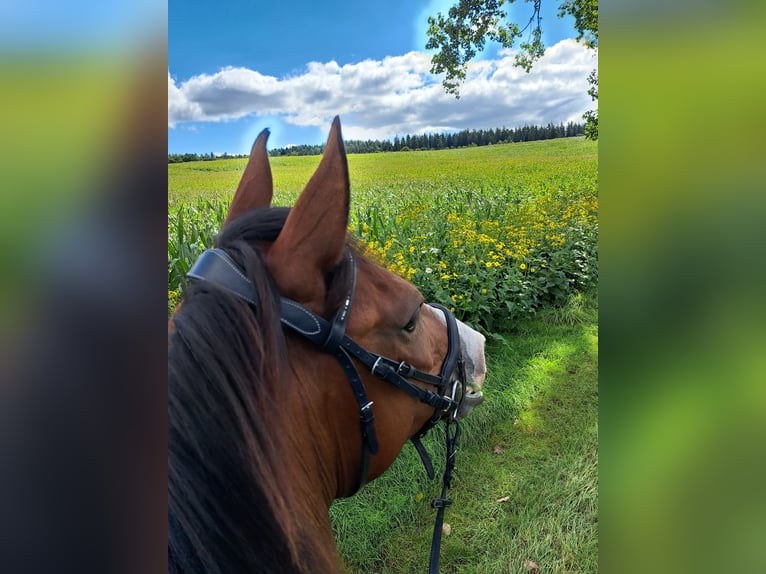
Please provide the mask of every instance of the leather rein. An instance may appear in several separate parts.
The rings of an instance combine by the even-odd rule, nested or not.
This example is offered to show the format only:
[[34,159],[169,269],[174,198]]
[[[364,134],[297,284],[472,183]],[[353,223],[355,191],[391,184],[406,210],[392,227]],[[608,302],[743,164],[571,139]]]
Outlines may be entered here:
[[[438,304],[429,304],[444,314],[448,332],[448,350],[438,376],[423,372],[408,363],[396,361],[362,348],[345,334],[346,327],[355,293],[357,273],[357,266],[352,254],[348,251],[351,268],[351,278],[348,294],[330,322],[285,296],[280,298],[281,324],[313,343],[320,351],[334,356],[345,374],[358,404],[362,439],[362,458],[361,473],[354,493],[367,482],[370,454],[377,454],[379,448],[374,425],[373,402],[368,400],[367,393],[353,360],[355,358],[376,376],[393,385],[410,396],[434,408],[434,414],[411,439],[421,458],[429,478],[434,479],[434,467],[420,440],[441,420],[445,420],[446,457],[441,496],[431,501],[431,506],[437,510],[429,564],[429,574],[437,574],[444,512],[451,502],[445,495],[451,484],[451,474],[454,467],[459,434],[458,411],[466,391],[466,376],[456,318],[446,307]],[[257,297],[251,281],[226,252],[218,247],[202,253],[187,274],[189,278],[214,284],[255,306]],[[436,392],[418,386],[407,379],[414,379],[435,387]]]

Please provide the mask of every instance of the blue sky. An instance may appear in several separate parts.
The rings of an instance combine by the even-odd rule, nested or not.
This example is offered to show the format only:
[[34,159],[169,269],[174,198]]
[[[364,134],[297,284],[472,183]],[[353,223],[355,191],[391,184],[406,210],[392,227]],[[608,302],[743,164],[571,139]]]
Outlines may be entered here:
[[[593,106],[587,94],[587,73],[596,66],[596,58],[570,39],[576,36],[571,18],[558,19],[554,3],[548,3],[543,22],[549,54],[529,75],[512,66],[512,55],[491,46],[472,69],[459,101],[443,92],[440,78],[430,74],[430,56],[425,52],[427,15],[448,10],[452,0],[388,0],[384,2],[335,1],[331,2],[247,2],[238,0],[222,3],[170,0],[168,7],[169,126],[168,131],[168,153],[247,153],[256,134],[265,127],[271,128],[270,147],[323,142],[333,115],[340,114],[345,138],[380,139],[414,133],[580,120],[582,113]],[[519,20],[529,11],[528,3],[511,4],[510,11]]]

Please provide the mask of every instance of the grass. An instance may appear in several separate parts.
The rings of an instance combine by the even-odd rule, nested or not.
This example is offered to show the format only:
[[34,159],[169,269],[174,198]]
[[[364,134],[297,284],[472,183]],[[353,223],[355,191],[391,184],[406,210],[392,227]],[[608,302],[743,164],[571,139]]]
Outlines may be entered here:
[[[455,188],[487,195],[502,196],[522,189],[534,192],[550,186],[562,191],[579,190],[585,185],[596,185],[597,143],[578,138],[562,139],[447,150],[348,155],[353,208],[385,204],[388,197],[400,197],[403,188],[415,190],[424,199],[432,199],[447,189]],[[231,200],[247,159],[223,159],[209,161],[168,164],[168,200],[171,207],[199,196]],[[275,188],[274,204],[291,206],[321,160],[319,156],[270,158]]]
[[[489,337],[487,352],[489,376],[485,386],[486,401],[465,420],[451,496],[454,505],[446,510],[445,521],[451,525],[451,534],[442,540],[441,573],[528,573],[531,561],[543,572],[597,572],[597,530],[597,311],[592,297],[579,302],[584,315],[579,322],[525,321],[513,332]],[[352,499],[337,501],[331,511],[338,547],[350,573],[407,573],[426,570],[435,513],[428,501],[438,495],[439,480],[428,481],[413,447],[407,446],[388,472]],[[441,433],[428,439],[427,446],[438,469],[442,463]]]

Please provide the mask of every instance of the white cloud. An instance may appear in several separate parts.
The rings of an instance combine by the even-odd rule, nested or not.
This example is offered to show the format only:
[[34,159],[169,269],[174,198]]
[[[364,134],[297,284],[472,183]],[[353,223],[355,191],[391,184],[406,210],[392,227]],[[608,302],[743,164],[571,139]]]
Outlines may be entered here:
[[176,86],[175,81],[168,72],[168,123],[169,127],[174,127],[178,123],[195,120],[201,117],[201,111],[196,103],[189,99],[188,95]]
[[302,74],[280,78],[267,76],[246,68],[226,68],[213,75],[198,75],[179,84],[168,74],[168,123],[170,128],[187,121],[224,121],[251,115],[283,116],[287,122],[300,126],[326,126],[336,113],[343,118],[344,135],[351,139],[388,139],[397,134],[435,132],[473,128],[511,127],[527,123],[538,124],[580,121],[583,113],[595,105],[587,94],[587,75],[598,64],[593,53],[570,38],[552,46],[529,74],[513,66],[514,52],[503,50],[497,59],[471,63],[459,100],[446,94],[441,85],[441,77],[430,74],[430,55],[416,52],[339,66],[336,62],[310,62]]

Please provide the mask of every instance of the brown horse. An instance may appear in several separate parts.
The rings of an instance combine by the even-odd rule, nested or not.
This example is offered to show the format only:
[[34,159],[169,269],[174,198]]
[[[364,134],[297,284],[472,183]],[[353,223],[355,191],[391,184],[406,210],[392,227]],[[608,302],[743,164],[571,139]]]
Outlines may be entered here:
[[388,469],[408,439],[419,436],[442,416],[459,418],[483,399],[479,390],[485,377],[484,337],[458,321],[445,309],[426,305],[416,287],[364,257],[362,246],[347,234],[349,207],[349,177],[339,120],[335,117],[321,163],[293,208],[271,208],[272,180],[266,148],[267,130],[257,138],[215,249],[202,256],[190,274],[193,279],[169,325],[168,559],[170,572],[246,573],[283,572],[331,573],[341,570],[327,512],[334,498],[347,496]]

